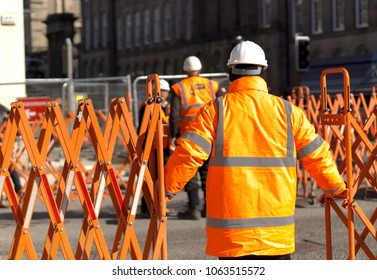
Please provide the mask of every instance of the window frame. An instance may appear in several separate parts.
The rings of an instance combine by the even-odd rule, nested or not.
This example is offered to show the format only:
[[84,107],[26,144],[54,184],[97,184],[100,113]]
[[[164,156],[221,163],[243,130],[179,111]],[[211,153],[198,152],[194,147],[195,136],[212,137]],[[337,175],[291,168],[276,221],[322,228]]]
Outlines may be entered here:
[[311,20],[311,33],[316,35],[318,34],[322,34],[323,32],[323,15],[322,10],[323,12],[323,8],[322,4],[323,4],[322,0],[311,0],[310,2],[311,10],[310,8]]
[[[356,28],[362,28],[369,27],[369,24],[368,3],[369,5],[368,0],[355,0],[355,24]],[[363,16],[367,17],[366,18],[366,22],[363,21]]]
[[332,30],[335,31],[344,31],[345,29],[345,1],[343,0],[332,0]]

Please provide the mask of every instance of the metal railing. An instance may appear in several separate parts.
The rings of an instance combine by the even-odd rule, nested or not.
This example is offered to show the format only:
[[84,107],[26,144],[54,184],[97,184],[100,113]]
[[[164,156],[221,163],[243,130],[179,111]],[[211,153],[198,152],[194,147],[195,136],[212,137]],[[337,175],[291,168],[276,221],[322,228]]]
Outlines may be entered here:
[[[134,114],[134,123],[135,127],[138,127],[139,117],[139,113],[138,108],[140,108],[142,101],[140,101],[145,99],[145,94],[146,90],[145,85],[140,83],[147,80],[148,76],[138,76],[132,83],[132,96],[133,104],[135,109],[133,110]],[[214,79],[218,81],[220,85],[219,89],[225,87],[227,91],[229,82],[227,73],[204,73],[199,76]],[[160,75],[159,78],[161,79],[172,80],[177,81],[181,79],[187,78],[188,76],[184,74],[178,75]],[[143,99],[139,98],[143,93]]]
[[60,99],[61,101],[63,111],[66,115],[70,111],[75,112],[77,100],[81,98],[79,97],[90,98],[95,101],[96,109],[106,111],[108,110],[109,102],[112,98],[124,97],[131,92],[131,79],[129,75],[125,76],[115,77],[90,78],[80,79],[55,78],[41,79],[26,79],[25,82],[0,83],[0,86],[21,85],[25,85],[27,97],[33,97],[48,96],[52,99]]

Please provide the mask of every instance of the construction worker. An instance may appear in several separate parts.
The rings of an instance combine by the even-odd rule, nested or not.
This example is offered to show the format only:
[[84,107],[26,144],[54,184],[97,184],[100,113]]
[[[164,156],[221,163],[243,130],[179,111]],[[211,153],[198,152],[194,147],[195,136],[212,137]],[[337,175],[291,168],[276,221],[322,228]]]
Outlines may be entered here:
[[195,174],[197,169],[209,158],[209,167],[207,179],[207,212],[206,231],[207,237],[206,254],[225,259],[290,259],[295,249],[294,230],[294,221],[296,194],[296,160],[300,159],[303,166],[318,183],[326,196],[345,198],[346,186],[329,151],[329,144],[317,134],[302,110],[279,97],[269,94],[265,80],[259,75],[268,66],[263,49],[252,41],[243,41],[233,48],[228,62],[230,83],[229,92],[204,106],[184,134],[177,141],[176,149],[170,157],[165,168],[165,186],[167,199],[173,198]]
[[[201,62],[197,56],[189,56],[184,61],[183,66],[183,70],[188,77],[173,85],[172,88],[173,93],[172,104],[170,119],[171,146],[174,151],[176,139],[187,132],[191,122],[202,107],[215,98],[219,88],[218,82],[199,76],[201,72],[202,66]],[[177,213],[178,219],[188,219],[195,220],[200,219],[200,216],[205,217],[206,209],[205,198],[206,180],[208,168],[208,162],[205,162],[198,170],[198,174],[191,179],[186,185],[185,190],[188,195],[188,203],[187,208]],[[201,186],[204,196],[204,202],[200,213],[199,207],[200,205],[199,196],[199,190]],[[200,176],[200,183],[197,177]]]

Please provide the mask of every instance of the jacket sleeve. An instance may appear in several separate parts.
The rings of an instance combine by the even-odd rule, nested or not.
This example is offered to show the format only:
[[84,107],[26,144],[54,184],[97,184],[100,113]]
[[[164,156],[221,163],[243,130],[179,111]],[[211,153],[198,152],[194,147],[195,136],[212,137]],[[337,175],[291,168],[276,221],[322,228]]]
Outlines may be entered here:
[[165,166],[165,184],[166,196],[170,199],[174,197],[196,173],[198,168],[209,158],[211,152],[214,135],[214,119],[216,112],[216,108],[212,101],[202,108],[193,121],[189,131],[177,139],[177,147],[169,158]]
[[310,123],[301,109],[294,107],[292,117],[294,135],[297,153],[297,157],[301,162],[303,167],[310,173],[311,177],[315,179],[319,186],[324,192],[326,196],[333,197],[337,196],[343,192],[346,188],[346,186],[342,177],[339,172],[336,164],[332,157],[329,144],[320,136],[316,133],[312,124]]

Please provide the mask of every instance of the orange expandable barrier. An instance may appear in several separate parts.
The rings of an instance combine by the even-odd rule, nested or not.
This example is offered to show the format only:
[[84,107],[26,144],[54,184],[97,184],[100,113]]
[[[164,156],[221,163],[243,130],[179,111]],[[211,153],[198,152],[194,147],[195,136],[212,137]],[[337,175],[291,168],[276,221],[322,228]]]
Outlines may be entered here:
[[[163,130],[160,116],[161,98],[159,88],[159,77],[155,73],[147,78],[147,104],[139,135],[137,135],[125,98],[112,99],[103,132],[100,126],[91,99],[79,100],[71,133],[68,129],[67,120],[63,117],[58,99],[47,102],[45,112],[40,120],[38,140],[36,141],[33,129],[29,122],[22,102],[11,103],[11,109],[4,132],[0,154],[0,194],[4,190],[16,223],[15,232],[8,259],[39,259],[30,234],[30,227],[37,195],[44,202],[50,221],[41,259],[56,259],[59,248],[64,259],[89,259],[94,245],[100,260],[105,260],[133,258],[131,259],[167,259],[166,226],[167,221],[163,171]],[[25,192],[22,202],[15,192],[11,182],[9,170],[14,144],[19,136],[24,144],[25,154],[30,162],[30,168],[27,173]],[[113,208],[118,220],[118,224],[112,245],[109,250],[98,218],[101,212],[101,204],[105,191],[110,196]],[[77,244],[71,244],[68,237],[65,220],[70,201],[74,201],[75,197],[80,203],[84,216]],[[145,197],[151,216],[143,251],[134,229],[137,209],[142,193]],[[115,145],[120,139],[129,156],[130,172],[128,182],[123,182],[122,189],[118,182],[119,175],[112,162]],[[56,187],[51,185],[47,177],[48,154],[56,139],[59,142],[64,160],[64,168],[53,175],[57,180]],[[86,180],[80,157],[82,146],[88,136],[96,157],[90,181]],[[76,196],[71,196],[74,191]]]

